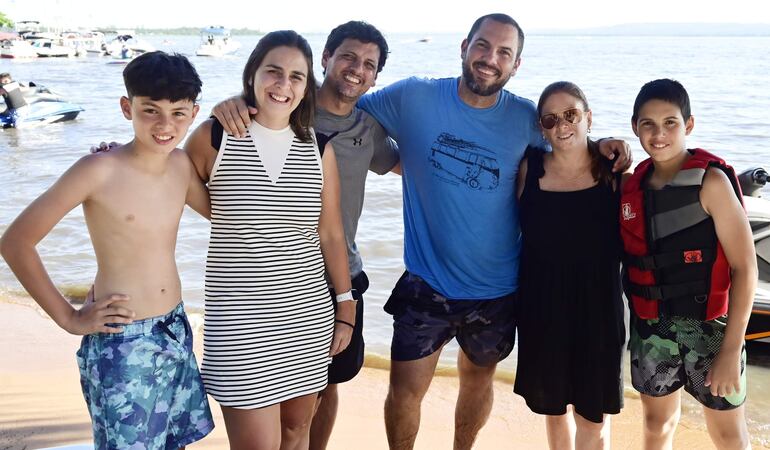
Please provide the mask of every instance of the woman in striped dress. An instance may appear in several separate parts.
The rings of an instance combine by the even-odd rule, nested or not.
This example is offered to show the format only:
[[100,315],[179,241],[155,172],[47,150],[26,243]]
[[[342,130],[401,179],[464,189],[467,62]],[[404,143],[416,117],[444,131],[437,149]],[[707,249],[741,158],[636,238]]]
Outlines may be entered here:
[[306,448],[316,394],[326,386],[330,356],[347,347],[355,320],[355,302],[341,302],[335,317],[324,274],[325,266],[338,297],[350,296],[351,287],[339,207],[339,183],[333,149],[316,141],[310,122],[314,114],[315,88],[311,50],[306,40],[293,31],[275,31],[264,36],[253,51],[243,72],[243,96],[258,110],[244,139],[225,134],[216,119],[206,120],[190,137],[185,146],[201,178],[208,182],[212,208],[211,233],[206,267],[203,378],[208,393],[214,397],[222,408],[231,448]]

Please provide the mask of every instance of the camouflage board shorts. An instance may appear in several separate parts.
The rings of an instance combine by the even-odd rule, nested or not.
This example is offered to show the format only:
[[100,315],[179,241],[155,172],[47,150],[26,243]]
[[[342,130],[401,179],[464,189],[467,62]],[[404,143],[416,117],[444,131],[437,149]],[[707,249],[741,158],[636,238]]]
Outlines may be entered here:
[[167,315],[145,319],[121,326],[125,329],[116,334],[98,333],[84,336],[77,357],[81,378],[81,385],[92,421],[95,447],[99,449],[176,449],[201,439],[213,429],[214,425],[192,347],[192,332],[181,303]]
[[741,365],[741,387],[740,392],[725,397],[713,396],[704,384],[708,372],[723,342],[726,323],[726,317],[707,321],[678,317],[666,317],[650,320],[638,319],[632,312],[630,340],[632,383],[639,392],[654,397],[664,396],[674,392],[683,386],[695,399],[707,408],[718,410],[731,410],[743,404],[746,397],[746,352],[744,347],[742,352]]
[[405,272],[395,286],[384,308],[386,312],[394,316],[394,329],[391,347],[391,359],[398,361],[410,361],[429,356],[455,337],[463,351],[474,364],[481,366],[491,366],[508,356],[513,348],[515,336],[515,316],[514,312],[516,297],[515,293],[495,299],[485,300],[450,300],[434,290],[419,276]]

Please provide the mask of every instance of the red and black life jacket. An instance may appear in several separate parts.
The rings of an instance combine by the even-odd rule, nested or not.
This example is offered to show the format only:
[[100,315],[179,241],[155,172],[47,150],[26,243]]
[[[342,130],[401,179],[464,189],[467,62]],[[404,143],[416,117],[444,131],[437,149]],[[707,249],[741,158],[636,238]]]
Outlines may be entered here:
[[718,239],[712,218],[704,211],[700,201],[700,192],[707,168],[717,167],[726,173],[737,196],[741,200],[741,192],[734,170],[721,159],[701,149],[689,150],[691,155],[669,185],[659,190],[645,189],[643,185],[652,169],[652,159],[647,159],[638,165],[622,190],[620,215],[621,233],[626,256],[624,260],[626,271],[626,294],[631,300],[632,309],[640,319],[653,319],[662,316],[678,316],[710,321],[727,313],[730,283],[730,268]]

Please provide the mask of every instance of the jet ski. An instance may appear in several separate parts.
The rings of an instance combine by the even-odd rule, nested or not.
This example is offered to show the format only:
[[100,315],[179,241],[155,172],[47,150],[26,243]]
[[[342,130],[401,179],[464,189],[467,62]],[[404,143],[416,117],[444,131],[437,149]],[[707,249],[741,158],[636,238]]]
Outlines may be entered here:
[[760,340],[770,343],[770,200],[761,197],[761,191],[767,183],[770,177],[765,169],[757,167],[746,170],[738,175],[743,195],[744,204],[750,223],[754,239],[759,277],[758,283],[751,315],[746,334],[746,340]]
[[41,101],[45,101],[66,102],[62,94],[52,90],[43,85],[38,85],[33,82],[29,82],[27,89],[23,90],[24,100],[29,104]]
[[0,128],[23,128],[52,123],[74,120],[83,109],[78,105],[67,102],[58,94],[42,86],[33,85],[23,90],[16,81],[2,86],[8,93],[3,96],[6,104],[4,110],[0,111]]

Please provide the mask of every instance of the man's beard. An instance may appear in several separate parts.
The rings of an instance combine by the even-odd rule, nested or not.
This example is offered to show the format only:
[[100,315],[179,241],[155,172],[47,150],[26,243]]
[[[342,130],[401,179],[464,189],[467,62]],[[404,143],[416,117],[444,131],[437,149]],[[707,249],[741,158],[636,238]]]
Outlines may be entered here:
[[463,78],[467,88],[476,95],[483,96],[490,96],[495,94],[502,90],[505,85],[510,78],[510,74],[507,78],[502,79],[498,82],[485,86],[480,85],[475,78],[470,63],[464,60],[462,64]]
[[338,100],[348,103],[356,103],[361,96],[366,92],[356,88],[354,96],[349,95],[346,91],[347,90],[344,81],[339,82],[335,79],[331,80],[334,93]]

